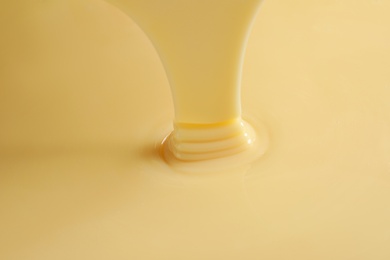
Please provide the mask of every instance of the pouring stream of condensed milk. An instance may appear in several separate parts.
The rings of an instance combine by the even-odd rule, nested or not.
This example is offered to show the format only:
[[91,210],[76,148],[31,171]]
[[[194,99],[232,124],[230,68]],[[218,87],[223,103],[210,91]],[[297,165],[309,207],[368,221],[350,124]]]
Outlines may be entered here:
[[[245,56],[241,90],[243,117],[249,124],[242,125],[239,97],[240,68],[248,29],[259,5],[258,1],[209,0],[163,0],[111,1],[114,5],[102,0],[8,0],[0,3],[0,260],[104,260],[108,259],[171,260],[271,260],[390,260],[390,1],[358,0],[280,0],[264,1],[254,24]],[[253,140],[242,152],[227,149],[216,141],[240,128],[241,140]],[[164,143],[166,163],[156,149],[172,129],[173,103],[176,110],[175,130]],[[255,159],[267,147],[266,131],[272,143],[260,160]],[[209,152],[215,145],[230,155]],[[184,141],[183,133],[201,141]],[[171,86],[175,102],[168,91]],[[250,138],[245,139],[242,133],[249,133]],[[170,86],[160,58],[168,74]]]
[[155,0],[108,0],[127,12],[135,20],[146,33],[154,44],[161,58],[167,72],[172,91],[175,110],[174,130],[164,143],[163,155],[168,162],[199,162],[212,159],[218,159],[246,152],[247,160],[260,154],[265,150],[264,143],[260,145],[252,128],[241,119],[240,88],[242,67],[244,52],[250,29],[261,0],[246,0],[212,1],[208,0],[190,1],[171,0],[167,1]]

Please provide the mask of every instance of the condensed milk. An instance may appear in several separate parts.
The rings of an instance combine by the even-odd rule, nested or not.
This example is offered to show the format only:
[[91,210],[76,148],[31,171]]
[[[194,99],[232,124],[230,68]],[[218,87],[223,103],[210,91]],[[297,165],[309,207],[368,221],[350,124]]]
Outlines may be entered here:
[[168,80],[158,54],[141,29],[122,11],[103,1],[58,1],[47,2],[10,1],[0,4],[2,22],[0,28],[4,40],[0,42],[0,87],[0,231],[0,259],[277,259],[388,259],[390,238],[390,73],[390,5],[382,1],[264,1],[253,26],[245,56],[242,79],[242,114],[258,135],[263,128],[267,133],[268,147],[263,155],[254,160],[222,169],[217,168],[194,172],[179,170],[165,162],[159,154],[160,141],[172,131],[171,120],[179,117],[174,113]]

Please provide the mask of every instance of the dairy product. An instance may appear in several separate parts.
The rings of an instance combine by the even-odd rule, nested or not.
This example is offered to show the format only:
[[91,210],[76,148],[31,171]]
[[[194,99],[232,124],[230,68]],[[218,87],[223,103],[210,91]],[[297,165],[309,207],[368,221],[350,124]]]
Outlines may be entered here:
[[[242,100],[244,118],[256,129],[267,129],[271,143],[266,154],[258,160],[220,171],[216,170],[192,173],[176,171],[162,160],[156,148],[164,137],[172,131],[173,108],[167,79],[157,54],[141,30],[124,14],[104,2],[92,1],[40,1],[20,9],[22,1],[1,2],[0,17],[8,22],[0,24],[2,34],[0,68],[0,126],[0,259],[279,259],[389,259],[390,139],[389,67],[390,63],[389,4],[383,1],[264,1],[249,40],[243,73]],[[263,122],[264,128],[256,126],[256,122]]]
[[[240,91],[242,64],[247,40],[253,19],[261,0],[246,0],[212,1],[208,0],[190,1],[171,0],[167,1],[151,0],[146,1],[126,0],[109,0],[131,15],[151,39],[159,53],[168,74],[175,106],[175,119],[174,130],[167,139],[163,153],[166,160],[173,166],[185,162],[192,162],[187,168],[192,169],[207,160],[213,160],[234,155],[251,150],[261,150],[260,155],[265,151],[264,142],[260,145],[256,140],[256,136],[241,119]],[[230,158],[221,165],[231,164],[228,162],[236,162],[238,158]]]

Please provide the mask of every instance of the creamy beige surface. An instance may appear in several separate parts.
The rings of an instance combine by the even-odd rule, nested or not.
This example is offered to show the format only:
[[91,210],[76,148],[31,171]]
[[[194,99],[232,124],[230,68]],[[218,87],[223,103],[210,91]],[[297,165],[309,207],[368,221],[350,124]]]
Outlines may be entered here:
[[245,62],[242,89],[244,115],[265,124],[271,137],[268,153],[257,162],[227,171],[198,174],[185,174],[173,171],[158,157],[155,147],[170,130],[173,110],[168,83],[157,55],[144,35],[128,17],[108,4],[100,1],[32,1],[28,4],[21,0],[0,4],[0,92],[0,259],[290,259],[390,259],[390,48],[390,3],[383,1],[307,1],[268,0],[263,4],[251,35]]

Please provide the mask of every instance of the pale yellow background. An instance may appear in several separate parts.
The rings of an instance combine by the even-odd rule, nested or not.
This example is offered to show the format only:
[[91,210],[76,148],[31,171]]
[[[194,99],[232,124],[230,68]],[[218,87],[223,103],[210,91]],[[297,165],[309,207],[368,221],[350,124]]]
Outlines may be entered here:
[[154,145],[169,131],[173,113],[168,84],[161,64],[153,48],[138,27],[126,16],[106,3],[98,0],[72,1],[17,1],[0,2],[0,259],[59,259],[319,259],[367,259],[384,260],[390,257],[390,3],[386,1],[352,0],[339,1],[273,0],[264,2],[250,39],[244,69],[242,96],[244,114],[262,121],[267,127],[272,141],[266,156],[252,164],[224,172],[194,175],[172,172],[156,155]]

